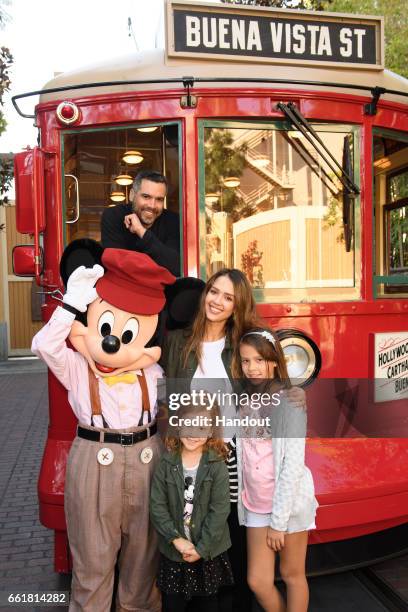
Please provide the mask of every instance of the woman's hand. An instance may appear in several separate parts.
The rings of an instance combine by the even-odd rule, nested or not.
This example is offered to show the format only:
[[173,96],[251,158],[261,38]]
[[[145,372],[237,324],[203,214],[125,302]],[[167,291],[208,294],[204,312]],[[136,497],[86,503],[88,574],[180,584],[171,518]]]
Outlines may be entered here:
[[289,400],[298,408],[306,410],[306,395],[304,390],[300,387],[294,386],[289,389],[284,391],[284,393]]
[[183,559],[185,562],[192,563],[197,561],[201,558],[200,554],[196,551],[195,547],[192,544],[191,548],[190,548],[183,553]]
[[184,553],[191,549],[195,550],[193,545],[190,541],[185,538],[179,537],[180,538],[176,538],[171,542],[180,554],[184,555]]
[[267,544],[273,551],[278,552],[282,550],[284,546],[284,542],[285,532],[279,531],[268,527],[266,536]]

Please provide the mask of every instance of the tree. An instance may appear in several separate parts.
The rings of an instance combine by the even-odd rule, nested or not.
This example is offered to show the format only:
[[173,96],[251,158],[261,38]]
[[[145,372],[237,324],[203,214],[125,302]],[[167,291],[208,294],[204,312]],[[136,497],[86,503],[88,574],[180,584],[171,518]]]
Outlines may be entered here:
[[223,179],[230,177],[241,177],[246,164],[245,157],[246,145],[241,145],[235,148],[233,137],[230,131],[222,129],[212,129],[206,130],[205,141],[205,181],[206,193],[213,193],[219,195],[219,200],[212,205],[212,212],[224,211],[230,214],[232,221],[236,221],[240,218],[251,215],[253,210],[248,208],[241,196],[237,194],[236,190],[223,186]]
[[408,78],[408,65],[406,59],[408,55],[408,17],[407,4],[405,0],[221,0],[225,3],[241,5],[300,9],[318,10],[334,12],[385,16],[385,64],[387,68],[403,76]]
[[[13,58],[9,49],[3,46],[0,49],[0,136],[5,130],[7,125],[2,110],[4,103],[3,94],[10,89],[10,85],[9,70],[13,62]],[[13,167],[12,162],[9,156],[0,156],[0,205],[4,205],[8,203],[7,193],[11,183],[13,175]],[[0,28],[3,28],[7,18],[7,14],[4,9],[4,0],[0,1]],[[0,225],[0,230],[4,228]]]
[[406,2],[403,0],[323,0],[323,9],[333,12],[353,13],[384,16],[385,20],[385,66],[389,69],[405,77],[408,77],[408,67],[406,59],[408,56],[408,15]]
[[224,3],[251,6],[257,6],[275,8],[305,9],[312,10],[322,10],[324,0],[318,1],[320,0],[220,0]]

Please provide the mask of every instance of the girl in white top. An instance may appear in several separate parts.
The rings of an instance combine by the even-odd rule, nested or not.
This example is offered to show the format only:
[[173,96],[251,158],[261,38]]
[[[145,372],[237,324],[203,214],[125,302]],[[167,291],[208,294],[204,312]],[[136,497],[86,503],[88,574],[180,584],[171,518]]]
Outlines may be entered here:
[[[287,394],[282,395],[279,391],[290,386],[284,355],[278,340],[269,329],[256,327],[244,334],[234,355],[232,370],[235,377],[243,379],[245,390],[250,396],[251,404],[240,413],[251,415],[255,426],[242,430],[242,437],[237,440],[238,480],[238,515],[240,523],[247,527],[248,583],[265,612],[306,612],[308,605],[308,587],[305,574],[305,563],[309,529],[313,529],[317,505],[311,473],[304,463],[306,426],[306,411],[289,403]],[[280,574],[286,585],[287,597],[287,607],[274,584],[276,552],[280,554]],[[270,404],[265,406],[258,401],[262,394],[270,397]]]

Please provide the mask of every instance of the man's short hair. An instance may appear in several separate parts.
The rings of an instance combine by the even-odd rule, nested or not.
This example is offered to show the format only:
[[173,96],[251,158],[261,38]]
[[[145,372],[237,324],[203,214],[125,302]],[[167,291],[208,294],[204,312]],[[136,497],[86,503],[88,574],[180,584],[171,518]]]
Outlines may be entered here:
[[160,173],[156,171],[146,170],[141,170],[135,177],[133,183],[133,189],[135,193],[139,191],[141,187],[142,180],[148,180],[156,183],[160,183],[165,185],[167,190],[168,183],[166,177]]

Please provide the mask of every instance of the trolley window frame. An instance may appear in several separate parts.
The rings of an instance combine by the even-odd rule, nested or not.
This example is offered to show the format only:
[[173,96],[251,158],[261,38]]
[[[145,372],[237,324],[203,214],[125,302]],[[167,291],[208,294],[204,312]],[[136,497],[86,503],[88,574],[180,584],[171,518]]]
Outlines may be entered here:
[[[377,266],[380,262],[385,272],[388,268],[388,264],[386,260],[387,238],[386,234],[387,228],[387,221],[386,216],[389,211],[400,207],[402,200],[397,201],[392,203],[388,201],[389,187],[389,182],[392,177],[408,170],[408,162],[407,165],[396,169],[389,174],[386,179],[386,193],[387,203],[382,205],[382,213],[383,231],[379,233],[378,240],[382,241],[383,251],[382,257],[376,255],[377,247],[377,234],[376,197],[372,198],[372,217],[374,222],[372,246],[372,270],[373,296],[374,300],[383,299],[403,299],[407,297],[408,291],[408,276],[403,274],[377,274]],[[374,126],[372,130],[372,154],[371,165],[374,170],[374,137],[388,137],[408,144],[408,133],[390,129],[379,126]],[[374,195],[376,191],[375,180],[375,174],[373,170],[372,181],[372,192]],[[385,292],[386,285],[390,287],[391,291]],[[384,285],[384,291],[379,290],[380,285]],[[397,288],[397,291],[392,291],[392,287]],[[401,292],[402,287],[407,289]]]
[[[198,245],[200,278],[207,281],[206,266],[206,254],[205,179],[205,160],[204,133],[206,128],[243,129],[261,129],[267,127],[280,131],[293,131],[293,124],[287,120],[259,118],[259,120],[239,118],[219,119],[206,119],[198,119],[198,216],[199,238]],[[362,133],[363,126],[360,124],[333,122],[325,120],[319,121],[314,120],[310,122],[313,128],[320,131],[345,132],[352,134],[353,138],[353,167],[354,181],[360,192],[354,199],[354,227],[353,250],[353,271],[355,295],[339,300],[328,300],[332,303],[346,301],[351,302],[362,301],[362,278],[361,265],[356,265],[359,258],[361,264],[362,253],[361,248],[361,175],[362,169],[359,163]],[[275,302],[265,299],[263,289],[253,288],[254,297],[257,304],[282,304],[288,301],[282,300]],[[322,299],[311,298],[310,300],[299,299],[290,301],[294,303],[304,303],[327,302],[327,296],[322,296]]]
[[65,160],[65,136],[88,133],[115,131],[121,131],[134,128],[134,129],[154,126],[161,127],[169,125],[177,125],[178,131],[178,156],[179,162],[178,166],[179,194],[178,202],[179,206],[180,252],[180,275],[183,275],[184,248],[183,223],[183,217],[184,213],[183,206],[183,190],[182,192],[183,166],[182,157],[183,125],[181,120],[168,120],[170,121],[146,122],[141,122],[125,124],[93,127],[89,128],[85,127],[75,129],[61,130],[60,135],[61,165],[60,172],[61,176],[62,196],[63,242],[64,248],[67,244],[67,224],[65,223],[66,217],[66,196],[64,187],[65,183],[65,174],[64,170]]

